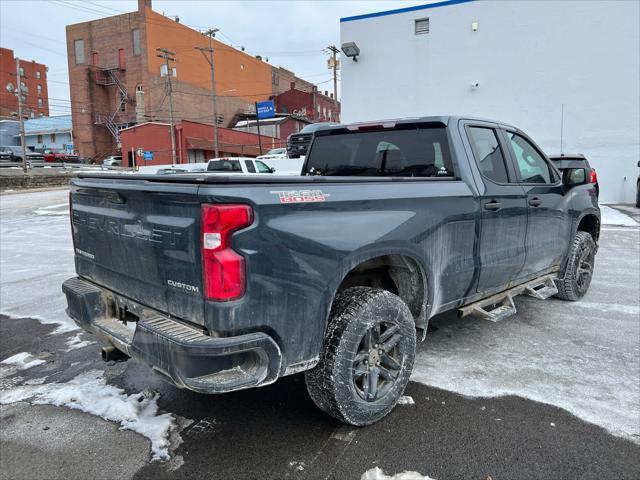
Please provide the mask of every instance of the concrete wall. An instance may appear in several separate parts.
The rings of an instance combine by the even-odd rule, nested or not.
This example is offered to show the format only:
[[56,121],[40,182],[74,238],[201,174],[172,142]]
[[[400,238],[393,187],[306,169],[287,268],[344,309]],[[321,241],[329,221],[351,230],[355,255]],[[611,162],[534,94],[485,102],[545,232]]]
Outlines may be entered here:
[[[561,108],[564,104],[564,152],[585,154],[596,169],[601,183],[601,201],[630,202],[634,200],[640,150],[640,3],[635,1],[560,1],[552,2],[503,0],[459,3],[375,17],[341,21],[341,43],[355,41],[361,51],[357,63],[343,56],[342,67],[342,115],[346,122],[410,116],[441,114],[478,115],[511,123],[527,131],[549,155],[560,151]],[[414,35],[414,20],[426,17],[430,20],[430,32],[425,35]],[[478,31],[472,31],[472,22],[478,22]]]

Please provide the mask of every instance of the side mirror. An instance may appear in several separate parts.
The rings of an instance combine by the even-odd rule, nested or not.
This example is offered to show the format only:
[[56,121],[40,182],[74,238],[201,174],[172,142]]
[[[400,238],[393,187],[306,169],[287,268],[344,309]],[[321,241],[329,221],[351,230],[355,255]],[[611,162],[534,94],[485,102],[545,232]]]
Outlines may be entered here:
[[270,169],[270,173],[274,173],[276,172],[275,168],[271,167]]
[[637,166],[640,167],[640,161],[638,161]]
[[562,183],[566,186],[572,186],[581,185],[587,183],[587,174],[586,169],[582,168],[572,168],[563,170],[563,181]]

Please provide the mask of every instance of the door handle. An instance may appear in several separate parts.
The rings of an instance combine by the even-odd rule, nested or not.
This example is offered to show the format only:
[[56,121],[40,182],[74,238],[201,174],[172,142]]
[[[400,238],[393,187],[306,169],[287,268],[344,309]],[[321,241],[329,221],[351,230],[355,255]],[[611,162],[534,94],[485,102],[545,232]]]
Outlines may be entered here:
[[542,200],[537,197],[533,197],[535,198],[530,199],[528,203],[532,206],[535,207],[539,206],[543,203]]
[[494,211],[499,210],[502,206],[502,204],[501,203],[494,200],[491,201],[486,203],[485,202],[484,207],[485,209]]

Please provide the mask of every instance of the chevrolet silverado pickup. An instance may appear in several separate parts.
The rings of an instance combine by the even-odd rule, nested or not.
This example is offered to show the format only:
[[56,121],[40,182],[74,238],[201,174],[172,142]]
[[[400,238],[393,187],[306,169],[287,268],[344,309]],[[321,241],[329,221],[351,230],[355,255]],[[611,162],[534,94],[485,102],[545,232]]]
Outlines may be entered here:
[[301,176],[222,176],[203,173],[160,175],[82,174],[71,182],[70,209],[77,276],[63,283],[68,315],[80,326],[104,340],[103,359],[137,359],[177,386],[204,393],[219,393],[271,384],[280,377],[304,372],[309,394],[318,407],[338,419],[354,425],[370,425],[390,412],[403,392],[412,370],[417,339],[424,338],[430,317],[448,310],[495,322],[514,314],[513,296],[524,293],[542,300],[552,296],[574,301],[585,295],[591,280],[599,234],[600,216],[596,193],[585,169],[568,169],[561,174],[525,132],[504,123],[461,117],[427,117],[362,124],[332,126],[316,131]]

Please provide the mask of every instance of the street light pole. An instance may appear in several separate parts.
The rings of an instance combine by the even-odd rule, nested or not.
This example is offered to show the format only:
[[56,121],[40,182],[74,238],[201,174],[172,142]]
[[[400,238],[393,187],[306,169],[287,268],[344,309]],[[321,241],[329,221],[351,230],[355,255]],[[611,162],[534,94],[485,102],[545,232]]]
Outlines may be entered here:
[[18,109],[19,120],[20,130],[20,135],[22,151],[22,164],[23,172],[26,173],[27,171],[27,159],[26,154],[25,133],[24,122],[22,108],[22,78],[20,68],[20,62],[19,58],[16,58],[17,91]]
[[[212,92],[211,96],[213,117],[214,133],[214,142],[215,158],[219,158],[219,148],[218,125],[217,103],[214,59],[213,54],[214,52],[212,40],[216,32],[220,29],[210,29],[203,33],[209,37],[209,48],[199,47],[200,46],[193,47],[202,52],[210,66]],[[209,52],[209,58],[204,54],[205,50]]]
[[176,163],[175,129],[174,124],[172,94],[171,71],[169,64],[169,61],[175,61],[175,58],[171,57],[171,55],[175,55],[175,52],[172,52],[166,49],[156,48],[157,51],[162,52],[156,56],[165,60],[167,79],[167,91],[169,98],[169,108],[170,128],[172,151],[172,164],[175,165]]

